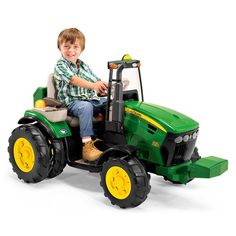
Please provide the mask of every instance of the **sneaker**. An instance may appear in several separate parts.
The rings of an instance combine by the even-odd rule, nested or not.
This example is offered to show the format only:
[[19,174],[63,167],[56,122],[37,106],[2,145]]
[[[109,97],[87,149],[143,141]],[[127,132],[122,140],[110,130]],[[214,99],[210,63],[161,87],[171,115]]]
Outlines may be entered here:
[[85,143],[83,147],[82,154],[84,160],[87,161],[95,161],[99,158],[102,153],[101,151],[97,149],[94,145],[95,142],[99,140],[96,139],[95,141],[91,140],[91,141]]

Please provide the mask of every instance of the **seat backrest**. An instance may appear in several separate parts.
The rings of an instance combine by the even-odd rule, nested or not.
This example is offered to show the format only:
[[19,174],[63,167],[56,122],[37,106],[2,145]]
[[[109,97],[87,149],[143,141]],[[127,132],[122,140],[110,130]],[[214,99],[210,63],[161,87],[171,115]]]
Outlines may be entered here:
[[[50,75],[49,73],[47,84],[47,97],[50,98],[54,98],[52,99],[47,99],[50,100],[45,103],[49,102],[55,106],[59,105],[55,103],[55,99],[59,104],[61,102],[57,101],[55,81],[54,80],[53,73],[51,73]],[[79,125],[79,119],[76,117],[72,117],[67,115],[66,120],[67,120],[68,124],[72,127],[78,127]],[[65,107],[64,110],[67,110]],[[65,113],[67,114],[67,112]],[[50,101],[51,100],[53,101]]]
[[53,98],[56,99],[56,91],[54,77],[53,78],[53,73],[52,73],[48,76],[47,87],[47,97]]

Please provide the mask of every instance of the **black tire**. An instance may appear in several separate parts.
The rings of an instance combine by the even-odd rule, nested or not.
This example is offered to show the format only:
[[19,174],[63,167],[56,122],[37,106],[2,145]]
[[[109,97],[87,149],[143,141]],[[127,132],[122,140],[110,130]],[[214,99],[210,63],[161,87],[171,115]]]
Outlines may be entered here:
[[[132,157],[127,160],[119,159],[121,158],[111,158],[103,164],[102,172],[100,173],[101,177],[101,181],[100,183],[103,188],[105,196],[109,198],[109,199],[113,205],[117,205],[122,208],[136,207],[145,201],[149,192],[151,188],[150,184],[150,176],[148,176],[144,168],[140,162],[136,158]],[[114,194],[109,191],[109,186],[108,188],[106,178],[108,171],[112,168],[116,168],[118,167],[125,171],[123,172],[128,175],[130,182],[131,187],[130,192],[128,196],[121,199],[118,199]],[[117,186],[113,187],[117,189]]]
[[51,162],[50,173],[49,171],[48,178],[53,178],[57,176],[62,173],[64,168],[65,168],[67,161],[66,161],[64,145],[63,144],[63,140],[59,139],[55,139],[51,140],[48,140],[50,152],[51,159],[50,157]]
[[[13,130],[13,131],[9,139],[9,144],[8,151],[10,156],[9,159],[10,163],[12,164],[13,170],[17,175],[19,179],[23,179],[26,183],[36,183],[41,181],[45,179],[48,175],[50,167],[50,157],[49,150],[46,139],[39,129],[33,125],[23,125]],[[28,163],[25,161],[29,156],[33,156],[32,160]],[[14,156],[14,149],[15,153],[19,153],[19,156]],[[29,163],[31,164],[31,167],[27,170]],[[26,166],[26,170],[24,169],[24,165]],[[32,150],[29,153],[28,149]],[[22,144],[20,143],[22,139]],[[16,163],[18,159],[18,164]],[[17,146],[19,149],[18,151]]]

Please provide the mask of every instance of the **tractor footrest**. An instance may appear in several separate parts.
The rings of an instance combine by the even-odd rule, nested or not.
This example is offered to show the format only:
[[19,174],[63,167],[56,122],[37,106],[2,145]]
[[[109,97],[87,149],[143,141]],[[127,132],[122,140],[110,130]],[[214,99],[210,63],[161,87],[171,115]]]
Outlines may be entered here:
[[224,159],[212,156],[208,156],[210,157],[205,157],[198,160],[190,165],[189,164],[188,170],[190,173],[190,178],[209,178],[221,175],[223,173],[228,169],[228,161]]
[[102,165],[98,165],[96,161],[96,163],[94,162],[87,162],[82,159],[78,160],[77,160],[73,162],[68,162],[68,165],[72,167],[82,169],[87,170],[91,172],[100,172],[102,169]]

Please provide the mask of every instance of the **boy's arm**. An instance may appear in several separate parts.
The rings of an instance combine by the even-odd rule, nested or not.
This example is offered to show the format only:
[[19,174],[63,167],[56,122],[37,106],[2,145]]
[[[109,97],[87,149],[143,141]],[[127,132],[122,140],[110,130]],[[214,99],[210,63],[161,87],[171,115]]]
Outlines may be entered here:
[[105,82],[101,81],[98,81],[94,83],[88,81],[81,78],[77,76],[72,76],[70,80],[70,82],[71,84],[82,88],[91,89],[95,90],[98,93],[103,93],[107,90],[107,86]]

